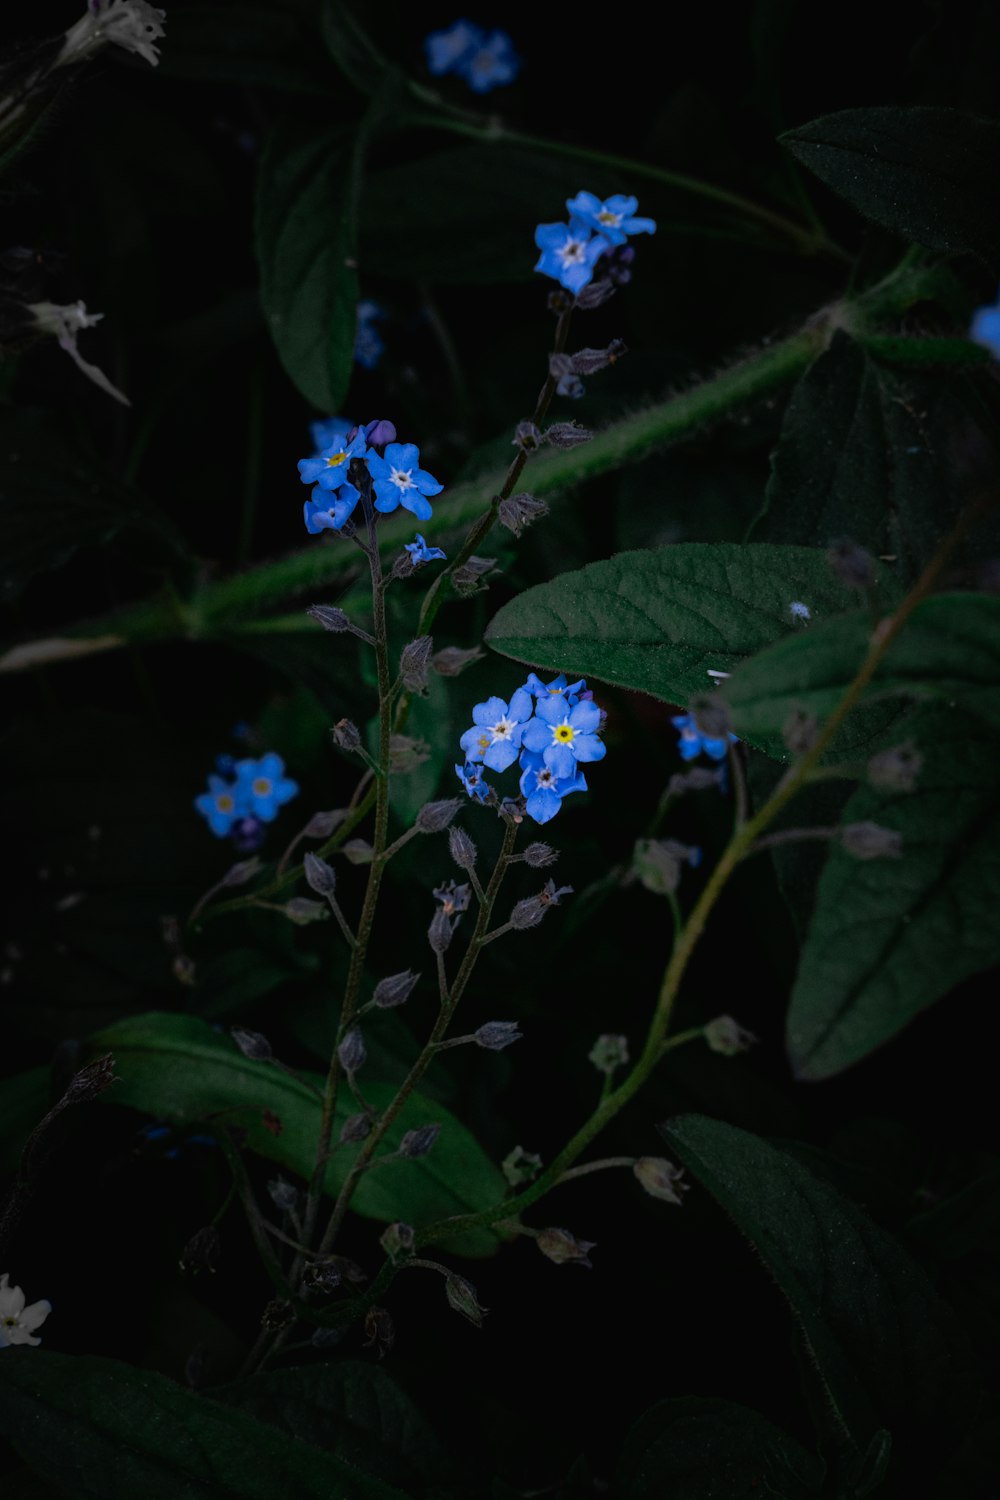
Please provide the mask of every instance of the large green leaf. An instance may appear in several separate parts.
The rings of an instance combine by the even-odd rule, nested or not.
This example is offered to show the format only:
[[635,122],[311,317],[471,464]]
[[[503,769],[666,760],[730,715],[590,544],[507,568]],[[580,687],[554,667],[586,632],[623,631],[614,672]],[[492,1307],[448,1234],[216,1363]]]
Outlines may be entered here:
[[[110,1103],[126,1104],[176,1124],[200,1122],[237,1125],[246,1130],[249,1148],[306,1179],[312,1172],[320,1123],[320,1101],[308,1087],[269,1064],[247,1060],[231,1040],[195,1017],[152,1012],[117,1023],[94,1035],[88,1044],[96,1055],[112,1051],[120,1081],[102,1097]],[[393,1151],[405,1131],[434,1121],[442,1124],[440,1137],[427,1157],[394,1162],[362,1177],[352,1204],[361,1215],[384,1221],[402,1219],[415,1224],[489,1207],[504,1196],[505,1180],[466,1128],[439,1105],[414,1092],[386,1137],[386,1150]],[[491,1254],[499,1242],[491,1230],[464,1235],[459,1246],[466,1255]],[[336,1153],[327,1167],[326,1192],[336,1194],[354,1154],[348,1150]],[[376,1110],[383,1110],[394,1096],[394,1088],[365,1081],[364,1094]],[[335,1140],[341,1121],[357,1108],[347,1089],[340,1090]],[[264,1125],[264,1110],[277,1116],[281,1129]],[[316,1086],[322,1082],[316,1075],[304,1074]]]
[[862,1454],[884,1429],[892,1433],[894,1454],[912,1443],[927,1464],[949,1449],[974,1413],[974,1392],[967,1343],[949,1308],[941,1301],[923,1270],[852,1202],[812,1174],[791,1155],[742,1130],[700,1115],[685,1115],[661,1127],[669,1146],[742,1230],[789,1301],[811,1359],[822,1380],[838,1424]]
[[[833,579],[824,552],[806,547],[683,543],[652,550],[626,552],[527,590],[499,611],[486,630],[486,640],[494,649],[523,662],[575,675],[584,674],[676,703],[713,687],[708,670],[733,671],[742,661],[784,637],[810,634],[828,617],[849,607],[854,597]],[[812,618],[805,630],[790,612],[793,602],[806,605]]]
[[15,1348],[7,1350],[0,1371],[0,1432],[14,1442],[22,1456],[39,1475],[76,1500],[206,1500],[285,1500],[290,1494],[305,1500],[406,1500],[403,1492],[355,1467],[351,1461],[284,1434],[242,1412],[192,1394],[164,1376],[108,1359]]
[[662,1400],[643,1415],[628,1434],[616,1471],[614,1493],[624,1500],[738,1500],[751,1495],[793,1500],[818,1494],[822,1467],[789,1435],[756,1412],[726,1400],[684,1397]]
[[782,142],[798,159],[861,214],[902,237],[941,251],[976,254],[994,268],[1000,265],[1000,209],[994,187],[1000,167],[1000,124],[950,109],[877,107],[852,109],[825,116],[781,136]]
[[256,229],[261,297],[268,326],[285,370],[308,401],[323,411],[337,411],[347,390],[352,368],[358,289],[354,220],[355,174],[353,140],[338,129],[319,130],[287,126],[274,130],[261,163],[257,202]]
[[[920,604],[884,656],[869,691],[869,698],[905,695],[915,698],[943,700],[996,726],[1000,724],[1000,598],[972,593],[937,595]],[[753,742],[759,737],[776,734],[796,708],[823,718],[836,707],[862,665],[870,643],[873,622],[861,612],[821,622],[795,637],[781,640],[740,668],[723,687],[739,730]]]
[[816,906],[803,949],[787,1022],[788,1051],[799,1078],[827,1078],[867,1056],[962,979],[1000,961],[1000,929],[994,917],[1000,900],[1000,777],[996,736],[978,721],[939,706],[927,706],[905,722],[905,737],[916,739],[925,757],[916,792],[904,795],[861,786],[844,809],[844,822],[872,821],[900,832],[904,848],[900,859],[859,861],[835,844],[819,881]]

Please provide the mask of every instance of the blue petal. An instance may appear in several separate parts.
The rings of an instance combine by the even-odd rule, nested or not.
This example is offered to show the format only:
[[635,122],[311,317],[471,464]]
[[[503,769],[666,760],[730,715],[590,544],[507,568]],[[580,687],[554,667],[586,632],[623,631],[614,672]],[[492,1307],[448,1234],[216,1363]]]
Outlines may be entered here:
[[583,191],[577,194],[576,198],[566,201],[566,207],[571,216],[586,217],[598,214],[604,206],[599,198],[592,193]]
[[526,724],[522,737],[522,745],[527,751],[543,753],[552,742],[551,730],[541,719],[535,718]]
[[517,688],[510,701],[509,710],[510,717],[520,722],[530,718],[534,708],[534,703],[530,692],[525,688]]
[[401,501],[402,506],[408,510],[420,520],[430,519],[433,513],[433,509],[428,500],[418,492],[411,490],[402,492]]
[[582,700],[570,712],[569,721],[574,730],[584,733],[593,733],[600,725],[600,710],[592,700]]
[[558,779],[570,779],[575,773],[575,757],[570,746],[560,743],[551,745],[544,752],[545,763]]
[[594,762],[605,758],[607,746],[596,735],[585,733],[576,735],[572,745],[572,749],[577,759],[584,762]]
[[527,797],[526,812],[539,824],[543,824],[549,821],[559,812],[561,804],[561,798],[552,788],[538,788]]
[[499,772],[505,771],[517,759],[518,747],[510,741],[500,740],[491,745],[484,755],[484,762],[487,767]]
[[546,723],[553,726],[563,723],[568,717],[567,705],[562,694],[549,696],[538,701],[536,709],[537,716]]

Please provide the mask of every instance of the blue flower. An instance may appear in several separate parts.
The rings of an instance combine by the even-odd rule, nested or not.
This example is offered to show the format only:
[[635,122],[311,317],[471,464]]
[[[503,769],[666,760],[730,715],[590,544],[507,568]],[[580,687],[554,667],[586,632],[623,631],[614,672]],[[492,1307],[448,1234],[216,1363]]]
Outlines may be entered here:
[[520,688],[513,695],[509,705],[503,700],[495,696],[473,707],[473,726],[461,736],[460,744],[466,755],[467,763],[481,761],[492,770],[502,772],[514,763],[521,745],[526,722],[531,718],[533,706],[531,695],[525,688]]
[[588,790],[585,777],[578,767],[574,767],[574,774],[567,778],[558,778],[550,767],[546,765],[542,754],[523,750],[521,758],[523,772],[520,781],[521,794],[526,798],[526,811],[538,824],[546,823],[559,811],[563,798],[573,792]]
[[313,457],[297,461],[301,482],[318,485],[324,491],[335,491],[345,484],[351,458],[365,456],[367,446],[364,431],[359,431],[351,438],[337,439]]
[[606,753],[606,747],[596,734],[601,722],[601,712],[593,700],[582,700],[572,707],[559,695],[538,701],[535,718],[525,727],[521,741],[526,750],[543,755],[545,765],[561,780],[574,778],[577,770],[577,761],[590,762],[602,759]]
[[375,510],[386,513],[392,512],[401,504],[422,520],[428,520],[432,514],[432,508],[426,497],[440,493],[443,486],[419,466],[419,451],[416,445],[391,442],[386,447],[384,456],[369,454],[368,466],[375,485]]
[[344,483],[333,496],[318,485],[314,487],[312,497],[304,503],[303,514],[307,531],[314,535],[325,529],[340,530],[356,508],[360,497],[359,491],[349,483]]
[[614,247],[624,244],[628,236],[641,233],[656,233],[656,223],[652,219],[634,217],[639,202],[635,197],[617,194],[603,201],[592,193],[581,192],[573,199],[567,201],[567,209],[574,218],[602,236]]
[[344,445],[348,440],[348,436],[352,429],[352,424],[343,418],[333,416],[311,422],[309,428],[314,447],[314,457],[318,457],[321,450],[328,449],[333,445]]
[[672,716],[671,722],[680,732],[678,749],[683,760],[690,761],[703,752],[716,761],[726,760],[729,742],[736,743],[738,738],[730,732],[727,738],[706,736],[698,729],[693,714]]
[[970,339],[988,348],[996,358],[1000,358],[1000,305],[981,307],[974,314],[969,332]]
[[207,821],[212,832],[216,837],[223,838],[229,835],[233,826],[248,810],[246,798],[238,784],[229,782],[217,775],[211,774],[208,778],[209,791],[198,796],[194,802],[195,808]]
[[415,541],[404,545],[404,549],[410,556],[415,567],[433,560],[446,560],[446,554],[442,549],[435,547],[428,547],[422,535],[417,532]]
[[468,83],[475,93],[485,93],[512,82],[520,71],[521,61],[508,34],[498,29],[485,36],[480,36],[469,50],[463,54],[455,69]]
[[569,685],[565,674],[561,674],[547,684],[543,684],[539,677],[534,673],[530,673],[527,680],[526,687],[536,699],[545,699],[558,696],[563,698],[571,707],[575,705],[586,688],[586,679],[581,679]]
[[265,755],[258,760],[246,759],[237,763],[237,799],[242,798],[245,816],[251,816],[267,824],[276,818],[279,807],[295,797],[299,791],[298,783],[284,776],[284,764],[280,756],[272,752]]
[[232,842],[238,853],[251,854],[261,847],[266,837],[266,829],[264,824],[258,817],[248,816],[238,819],[232,831]]
[[375,325],[386,317],[384,311],[375,301],[363,300],[357,304],[355,341],[353,352],[354,361],[368,371],[376,368],[385,349],[385,345]]
[[455,764],[455,770],[470,797],[485,802],[489,795],[491,789],[480,772],[478,765],[466,761],[464,766],[459,764]]
[[458,20],[451,26],[430,34],[423,41],[429,71],[435,76],[441,76],[458,70],[460,66],[473,51],[483,45],[486,38],[482,28],[466,20]]
[[596,260],[609,248],[609,241],[600,235],[591,236],[590,227],[583,220],[573,217],[568,225],[563,223],[543,224],[536,228],[535,241],[542,253],[534,269],[556,280],[569,291],[577,293],[591,281]]

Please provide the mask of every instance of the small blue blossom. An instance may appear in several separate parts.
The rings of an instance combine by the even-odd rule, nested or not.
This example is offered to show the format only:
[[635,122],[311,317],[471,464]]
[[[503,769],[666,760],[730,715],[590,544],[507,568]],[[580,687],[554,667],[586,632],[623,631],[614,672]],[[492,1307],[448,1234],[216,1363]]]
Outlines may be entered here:
[[486,801],[491,790],[481,773],[479,766],[471,762],[467,762],[463,765],[455,764],[455,770],[469,796],[482,802]]
[[230,833],[234,824],[248,812],[249,808],[241,789],[234,783],[229,782],[217,775],[212,774],[208,778],[209,791],[198,796],[194,802],[195,808],[206,820],[213,834],[219,838],[226,838]]
[[434,477],[419,467],[419,451],[416,445],[391,442],[386,446],[384,456],[368,454],[368,467],[375,484],[375,509],[388,514],[401,505],[413,513],[420,520],[428,520],[433,512],[427,497],[440,493],[443,487]]
[[609,241],[600,235],[592,236],[590,228],[583,220],[573,217],[569,224],[559,223],[538,225],[535,232],[535,241],[542,253],[533,269],[556,280],[564,287],[575,294],[579,292],[591,281],[596,262],[609,248]]
[[404,544],[404,549],[410,556],[414,566],[419,566],[433,560],[446,560],[446,554],[442,549],[435,547],[428,547],[422,535],[417,533],[413,543]]
[[345,483],[332,495],[318,485],[314,487],[312,497],[304,503],[303,512],[305,525],[308,532],[314,535],[327,529],[339,531],[354,511],[360,498],[359,491],[349,483]]
[[811,610],[808,605],[801,601],[792,601],[789,605],[789,613],[794,620],[808,622],[811,618]]
[[978,308],[973,317],[969,332],[969,339],[988,348],[995,357],[1000,358],[1000,299],[997,305]]
[[577,375],[571,373],[561,376],[556,387],[556,394],[574,400],[581,399],[585,394],[585,386]]
[[466,81],[474,92],[482,94],[512,82],[520,71],[521,61],[508,34],[496,28],[488,36],[481,36],[469,51],[464,54],[455,69]]
[[573,199],[567,200],[567,208],[572,218],[603,236],[611,246],[624,245],[628,236],[641,233],[656,233],[656,223],[652,219],[635,217],[638,201],[635,197],[617,194],[603,201],[592,193],[581,192]]
[[285,776],[283,759],[272,751],[258,760],[246,759],[237,763],[236,795],[246,810],[246,814],[268,824],[276,818],[279,807],[299,794],[298,784]]
[[353,354],[355,362],[367,370],[375,370],[386,348],[375,324],[385,319],[385,311],[373,300],[362,300],[357,306],[355,340]]
[[568,778],[558,778],[550,767],[546,765],[542,754],[523,750],[521,757],[523,771],[520,781],[521,794],[526,798],[526,811],[537,823],[544,824],[558,813],[564,797],[574,792],[588,790],[584,774],[576,766],[575,774]]
[[569,685],[565,674],[561,674],[545,685],[535,673],[530,673],[525,686],[537,700],[561,696],[571,707],[575,705],[586,688],[586,679],[580,679]]
[[367,446],[364,431],[357,431],[353,437],[343,440],[337,439],[313,457],[299,460],[297,465],[302,482],[317,485],[323,491],[336,491],[346,483],[349,464],[352,458],[365,456]]
[[344,418],[333,416],[310,422],[309,429],[314,447],[314,457],[318,457],[321,451],[329,448],[334,445],[344,445],[348,440],[348,436],[352,430],[352,424]]
[[542,754],[545,763],[561,781],[575,776],[578,762],[591,762],[603,759],[607,749],[596,733],[601,723],[601,711],[592,700],[580,700],[573,708],[558,695],[537,701],[536,717],[524,728],[521,741],[526,750]]
[[458,20],[449,27],[430,34],[423,40],[428,69],[436,77],[457,71],[467,58],[485,42],[485,34],[480,27],[466,20]]
[[737,743],[737,737],[730,732],[727,738],[706,736],[698,728],[692,714],[673,716],[671,721],[680,733],[678,749],[683,760],[689,761],[704,753],[714,760],[721,761],[726,759],[728,751],[728,743]]
[[466,755],[467,763],[481,761],[492,770],[502,772],[514,763],[521,745],[525,724],[531,717],[534,706],[530,693],[523,687],[514,692],[509,704],[495,696],[473,707],[473,726],[461,736],[460,745]]

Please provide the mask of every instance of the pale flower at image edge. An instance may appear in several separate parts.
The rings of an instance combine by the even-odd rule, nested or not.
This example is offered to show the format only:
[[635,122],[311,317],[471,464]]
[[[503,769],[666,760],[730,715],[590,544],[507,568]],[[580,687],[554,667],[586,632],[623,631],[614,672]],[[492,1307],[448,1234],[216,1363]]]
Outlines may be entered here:
[[51,1310],[51,1304],[46,1300],[41,1300],[27,1306],[25,1296],[20,1286],[9,1286],[9,1273],[3,1273],[0,1277],[0,1348],[22,1344],[37,1346],[42,1341],[33,1335],[46,1319]]

